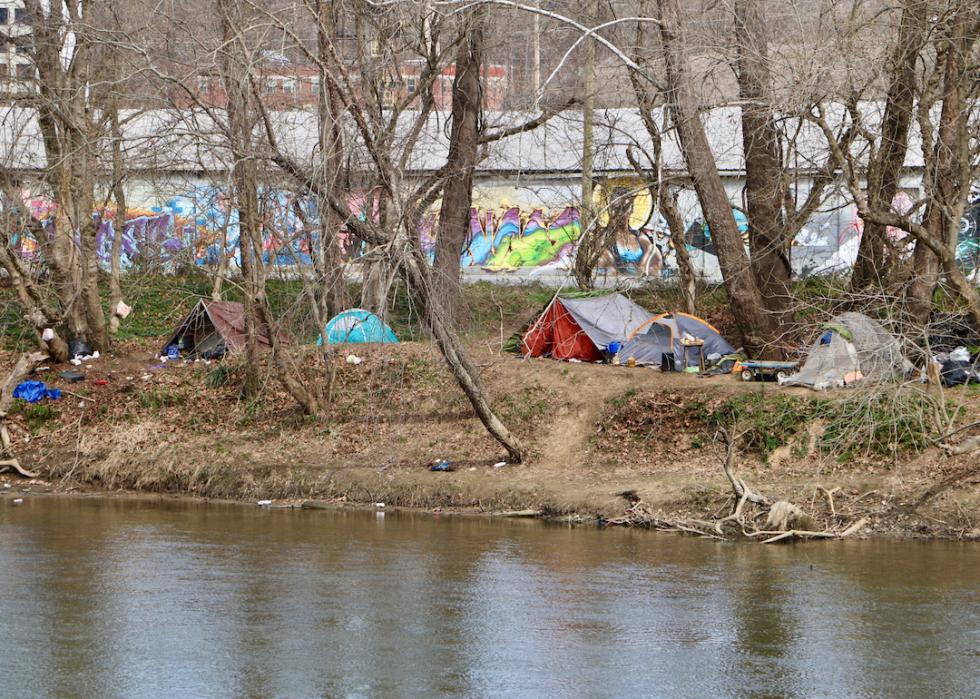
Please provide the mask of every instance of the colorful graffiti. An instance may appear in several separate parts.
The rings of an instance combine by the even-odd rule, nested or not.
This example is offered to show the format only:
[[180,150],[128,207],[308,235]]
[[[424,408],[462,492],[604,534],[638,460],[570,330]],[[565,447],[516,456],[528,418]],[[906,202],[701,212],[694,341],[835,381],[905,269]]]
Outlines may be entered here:
[[[181,265],[213,266],[224,260],[237,265],[240,261],[238,215],[223,189],[201,185],[152,205],[129,209],[122,233],[121,261],[123,269],[173,269]],[[499,205],[484,205],[490,197],[483,197],[471,211],[470,232],[460,253],[461,267],[494,271],[527,268],[542,270],[570,267],[583,231],[578,207],[570,205],[553,208],[502,201]],[[597,184],[593,205],[599,227],[615,226],[613,241],[601,257],[599,267],[609,273],[669,278],[676,273],[676,255],[669,229],[644,182],[632,177],[608,179]],[[318,245],[319,215],[314,200],[296,199],[284,192],[269,190],[261,194],[262,260],[267,265],[285,267],[311,264]],[[794,271],[800,276],[841,272],[850,267],[856,258],[862,227],[852,207],[816,212],[794,241]],[[688,206],[686,224],[687,243],[699,272],[710,279],[720,275],[709,228],[697,216],[696,206]],[[966,269],[980,268],[980,189],[974,195],[960,226],[956,255]],[[101,263],[108,268],[117,224],[115,212],[110,209],[94,216],[97,226],[97,250]],[[33,215],[51,233],[56,209],[48,199],[25,194],[24,201]],[[418,232],[422,248],[430,258],[434,257],[438,210],[436,206],[421,220]],[[378,199],[366,191],[351,193],[348,203],[361,219],[378,218]],[[43,255],[42,242],[22,233],[15,240],[24,258],[35,259]],[[366,248],[344,229],[339,232],[345,259],[357,259]],[[740,231],[747,236],[748,223],[741,211],[733,210]],[[889,230],[889,238],[900,245],[906,239],[900,231]],[[911,205],[908,196],[895,205]]]

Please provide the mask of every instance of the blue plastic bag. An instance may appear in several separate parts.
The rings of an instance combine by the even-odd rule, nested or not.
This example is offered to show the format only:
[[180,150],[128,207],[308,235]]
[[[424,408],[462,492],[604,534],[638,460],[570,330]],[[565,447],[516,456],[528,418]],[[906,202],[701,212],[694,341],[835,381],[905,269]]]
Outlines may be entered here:
[[22,399],[29,403],[36,403],[46,398],[53,400],[58,400],[61,396],[61,389],[48,389],[45,383],[40,381],[24,381],[17,386],[13,392],[13,397]]

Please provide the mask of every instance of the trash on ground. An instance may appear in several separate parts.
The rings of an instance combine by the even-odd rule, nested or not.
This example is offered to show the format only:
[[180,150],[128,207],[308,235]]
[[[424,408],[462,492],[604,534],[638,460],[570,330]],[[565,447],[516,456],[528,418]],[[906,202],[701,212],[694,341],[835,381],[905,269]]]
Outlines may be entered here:
[[261,507],[263,507],[271,505],[273,501],[271,500],[258,500],[256,504]]
[[69,382],[74,383],[83,381],[85,379],[85,375],[79,372],[75,371],[63,371],[58,373],[58,377]]
[[441,459],[431,462],[429,470],[435,472],[444,472],[455,471],[455,468],[449,460]]
[[949,353],[949,359],[955,361],[961,362],[963,361],[970,362],[970,354],[968,349],[963,346],[959,346]]
[[22,399],[29,403],[36,403],[46,398],[53,400],[58,400],[61,396],[61,390],[56,388],[50,390],[43,381],[23,381],[13,390],[13,397]]
[[346,358],[346,363],[350,365],[357,365],[361,364],[363,360],[358,356],[353,354],[349,354]]
[[505,467],[507,465],[505,461],[501,461],[496,463],[493,465],[493,468],[497,469]]
[[114,312],[120,319],[124,319],[129,316],[133,308],[120,300],[117,304]]
[[42,333],[42,340],[45,342],[49,342],[54,339],[55,335],[53,328],[45,328]]

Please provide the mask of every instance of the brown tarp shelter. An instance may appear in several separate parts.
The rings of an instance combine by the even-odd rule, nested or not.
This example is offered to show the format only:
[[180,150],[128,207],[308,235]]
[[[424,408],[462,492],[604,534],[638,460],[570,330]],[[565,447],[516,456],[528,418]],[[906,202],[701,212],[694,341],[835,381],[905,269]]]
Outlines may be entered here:
[[[240,351],[245,347],[245,331],[244,306],[238,302],[207,300],[202,299],[181,323],[163,346],[161,354],[166,353],[167,347],[176,344],[182,357],[218,357]],[[261,346],[270,347],[268,329],[260,325],[257,329],[258,342]]]

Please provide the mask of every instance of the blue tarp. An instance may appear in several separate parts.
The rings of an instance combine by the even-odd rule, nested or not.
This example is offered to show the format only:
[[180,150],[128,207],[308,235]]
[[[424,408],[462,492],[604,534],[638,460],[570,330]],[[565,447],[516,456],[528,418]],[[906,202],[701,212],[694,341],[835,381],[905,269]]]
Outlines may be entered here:
[[56,388],[49,390],[44,382],[29,380],[20,383],[13,391],[13,397],[22,399],[29,403],[36,403],[46,398],[53,400],[58,400],[61,396],[61,390]]
[[[325,333],[328,344],[355,343],[398,343],[398,339],[390,328],[379,318],[371,312],[361,309],[349,309],[337,315],[326,324]],[[323,345],[323,334],[317,340],[317,345]]]

